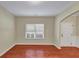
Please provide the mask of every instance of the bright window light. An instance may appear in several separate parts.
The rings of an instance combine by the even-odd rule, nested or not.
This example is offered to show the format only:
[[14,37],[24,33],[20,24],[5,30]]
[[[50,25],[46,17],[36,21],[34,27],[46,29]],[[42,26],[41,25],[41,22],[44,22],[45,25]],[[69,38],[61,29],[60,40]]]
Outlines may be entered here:
[[25,27],[25,38],[28,39],[44,39],[44,24],[26,24]]

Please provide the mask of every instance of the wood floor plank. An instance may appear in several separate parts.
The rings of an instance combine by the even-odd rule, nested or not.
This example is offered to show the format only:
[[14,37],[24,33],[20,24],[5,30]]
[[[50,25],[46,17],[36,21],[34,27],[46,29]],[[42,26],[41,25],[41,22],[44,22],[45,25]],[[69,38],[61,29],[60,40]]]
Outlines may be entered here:
[[0,57],[3,58],[79,58],[79,48],[73,47],[62,47],[62,49],[60,49],[60,50],[55,47],[56,46],[50,45],[17,45],[15,46],[2,56]]

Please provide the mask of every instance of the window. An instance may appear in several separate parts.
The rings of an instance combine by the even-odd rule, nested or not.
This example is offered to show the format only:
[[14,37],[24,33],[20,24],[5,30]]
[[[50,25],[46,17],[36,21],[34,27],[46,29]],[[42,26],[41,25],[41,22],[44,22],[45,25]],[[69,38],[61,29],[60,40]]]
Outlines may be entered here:
[[28,39],[44,39],[44,24],[26,24],[25,29],[25,38]]

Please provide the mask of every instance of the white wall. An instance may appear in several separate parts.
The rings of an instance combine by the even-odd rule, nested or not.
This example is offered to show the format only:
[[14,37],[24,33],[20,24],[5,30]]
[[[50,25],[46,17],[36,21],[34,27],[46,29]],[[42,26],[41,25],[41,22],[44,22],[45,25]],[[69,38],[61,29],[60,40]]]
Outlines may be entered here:
[[3,8],[0,6],[0,55],[2,55],[5,51],[6,53],[6,49],[7,50],[14,44],[15,36],[15,26],[14,23],[15,25],[14,21],[15,23],[14,16],[7,11]]
[[[17,43],[23,44],[21,43],[30,44],[51,44],[55,42],[54,35],[54,17],[16,17],[16,27],[17,31],[16,29],[16,35]],[[36,40],[30,39],[25,39],[24,35],[25,37],[25,31],[24,27],[25,29],[25,24],[39,24],[40,23],[45,24],[45,39]]]
[[[59,30],[60,28],[59,27],[60,21],[67,17],[75,12],[79,11],[79,2],[77,3],[76,3],[72,6],[66,10],[64,11],[60,14],[56,16],[55,27],[55,35],[56,43],[59,47],[60,43],[59,34]],[[79,41],[78,39],[76,43],[79,45]]]

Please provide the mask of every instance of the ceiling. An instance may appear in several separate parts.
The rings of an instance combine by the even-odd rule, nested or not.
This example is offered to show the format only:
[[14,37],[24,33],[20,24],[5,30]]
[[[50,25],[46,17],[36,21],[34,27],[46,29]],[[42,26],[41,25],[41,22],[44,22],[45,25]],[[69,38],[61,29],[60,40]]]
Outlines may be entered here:
[[57,15],[68,8],[73,4],[75,3],[71,1],[38,1],[40,2],[36,1],[0,1],[0,3],[3,7],[16,16],[53,16]]

